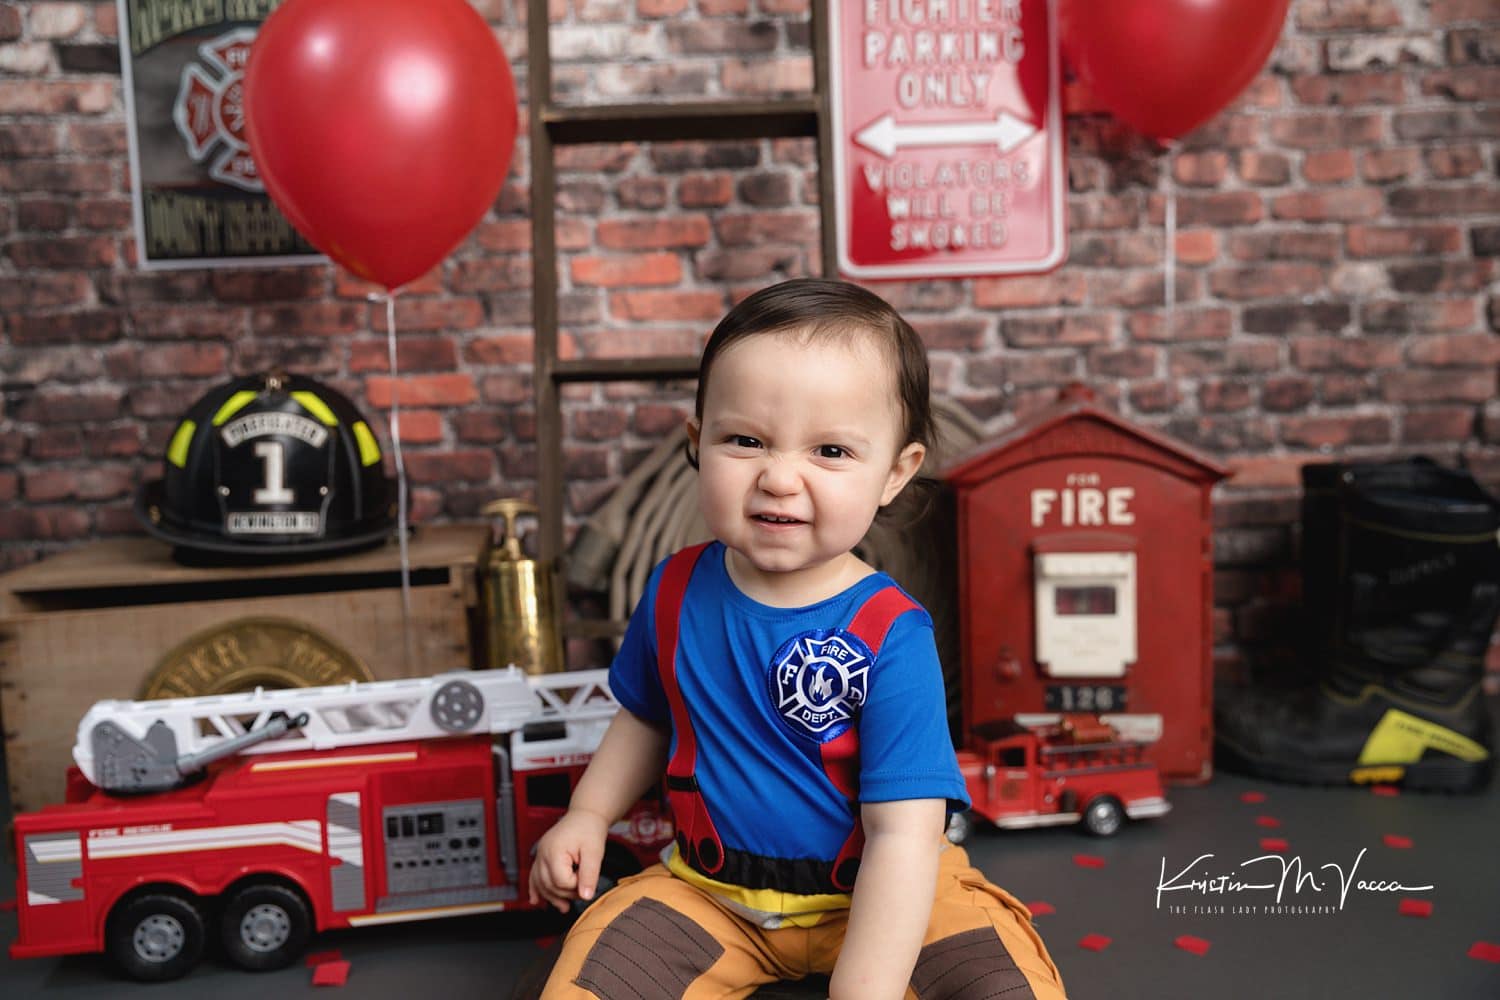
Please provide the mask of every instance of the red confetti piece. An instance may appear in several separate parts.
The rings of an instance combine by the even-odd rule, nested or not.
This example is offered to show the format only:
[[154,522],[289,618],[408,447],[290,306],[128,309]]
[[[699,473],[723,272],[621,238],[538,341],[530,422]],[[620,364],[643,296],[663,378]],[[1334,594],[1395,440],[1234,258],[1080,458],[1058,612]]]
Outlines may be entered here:
[[1099,856],[1086,854],[1075,854],[1073,857],[1074,864],[1080,867],[1097,869],[1105,867],[1107,863],[1105,858]]
[[535,944],[540,948],[544,950],[549,948],[559,940],[557,935],[539,937],[535,940]]
[[1182,935],[1175,939],[1175,945],[1179,948],[1200,956],[1207,953],[1211,945],[1210,941],[1191,935]]
[[1474,943],[1468,951],[1468,957],[1495,963],[1500,963],[1500,944],[1480,941]]
[[339,961],[327,962],[317,965],[314,969],[312,979],[312,986],[333,986],[340,987],[346,984],[350,968],[350,962],[341,960]]
[[1385,797],[1394,797],[1400,795],[1400,790],[1398,786],[1387,784],[1379,784],[1371,786],[1372,794]]
[[1409,838],[1404,836],[1392,834],[1387,834],[1382,837],[1384,845],[1396,849],[1409,849],[1413,847],[1413,841]]
[[1279,828],[1282,824],[1280,820],[1271,816],[1264,815],[1256,817],[1255,821],[1256,825],[1265,828]]
[[1033,901],[1025,904],[1028,910],[1035,916],[1054,914],[1056,911],[1052,904],[1044,901]]
[[305,965],[309,967],[315,967],[319,965],[343,960],[340,950],[333,950],[320,951],[308,955],[305,960]]
[[1254,804],[1264,803],[1267,797],[1264,792],[1254,791],[1248,791],[1240,794],[1240,800],[1245,803]]
[[1288,841],[1283,838],[1262,838],[1259,843],[1262,850],[1270,852],[1282,852],[1288,850],[1289,846]]
[[1079,947],[1096,952],[1104,951],[1110,944],[1112,939],[1103,935],[1091,933],[1087,935],[1079,941]]
[[1433,903],[1426,900],[1404,899],[1399,902],[1398,910],[1401,915],[1425,918],[1431,916],[1433,909]]
[[17,908],[17,900],[12,899],[10,900],[0,901],[0,913],[5,913],[15,911]]

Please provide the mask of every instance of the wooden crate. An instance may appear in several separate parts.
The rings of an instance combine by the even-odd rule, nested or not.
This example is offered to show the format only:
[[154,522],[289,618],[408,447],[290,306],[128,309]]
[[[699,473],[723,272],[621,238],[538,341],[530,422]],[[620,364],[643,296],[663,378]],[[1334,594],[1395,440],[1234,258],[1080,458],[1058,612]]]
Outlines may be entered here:
[[403,623],[399,547],[395,544],[335,558],[244,568],[199,568],[175,563],[167,546],[148,538],[115,539],[91,544],[0,576],[0,712],[12,807],[17,812],[60,800],[79,720],[96,699],[141,697],[145,682],[165,659],[184,665],[183,677],[198,671],[211,683],[216,661],[227,658],[224,637],[249,619],[269,624],[277,635],[307,635],[310,641],[270,646],[275,655],[298,660],[296,672],[309,684],[334,667],[320,659],[330,649],[342,652],[342,665],[359,664],[373,680],[425,675],[474,666],[477,607],[475,565],[488,529],[482,525],[421,526],[409,540],[411,656]]

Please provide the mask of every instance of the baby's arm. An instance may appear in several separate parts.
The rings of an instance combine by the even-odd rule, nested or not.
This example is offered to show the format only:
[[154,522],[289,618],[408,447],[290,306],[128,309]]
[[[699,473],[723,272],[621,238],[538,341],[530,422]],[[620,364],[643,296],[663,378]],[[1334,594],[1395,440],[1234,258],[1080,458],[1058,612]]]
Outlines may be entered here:
[[939,843],[945,818],[945,802],[940,798],[864,804],[861,814],[866,836],[845,939],[830,984],[831,1000],[877,1000],[904,997],[928,925],[937,877]]
[[572,899],[590,900],[594,894],[608,830],[662,774],[670,733],[652,726],[623,708],[612,721],[572,795],[568,813],[539,840],[530,876],[529,897],[534,905],[543,899],[565,913]]

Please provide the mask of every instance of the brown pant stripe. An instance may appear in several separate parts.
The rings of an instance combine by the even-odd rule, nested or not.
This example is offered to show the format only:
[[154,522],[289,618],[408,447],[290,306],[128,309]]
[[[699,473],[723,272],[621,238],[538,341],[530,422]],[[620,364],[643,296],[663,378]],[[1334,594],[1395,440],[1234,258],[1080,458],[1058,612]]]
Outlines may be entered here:
[[1009,1000],[1030,1000],[1034,994],[1026,977],[1018,968],[999,937],[992,928],[979,928],[932,942],[920,951],[911,980],[912,988],[921,1000],[986,1000],[991,997]]
[[631,904],[606,926],[590,950],[574,982],[603,1000],[680,1000],[688,986],[715,963],[723,953],[725,947],[690,918],[657,901],[643,898]]

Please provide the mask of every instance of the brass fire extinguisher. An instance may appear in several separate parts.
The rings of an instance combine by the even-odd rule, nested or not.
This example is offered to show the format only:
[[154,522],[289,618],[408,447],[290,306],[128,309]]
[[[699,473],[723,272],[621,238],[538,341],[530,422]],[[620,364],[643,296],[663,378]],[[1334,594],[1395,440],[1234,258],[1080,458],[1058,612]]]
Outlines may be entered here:
[[479,560],[479,579],[485,616],[486,666],[499,669],[513,664],[534,675],[565,670],[561,633],[561,617],[556,579],[551,567],[524,555],[517,530],[517,520],[524,516],[536,517],[538,507],[521,499],[507,498],[488,503],[481,512],[500,518],[498,538],[493,534]]

